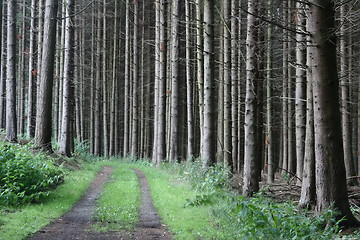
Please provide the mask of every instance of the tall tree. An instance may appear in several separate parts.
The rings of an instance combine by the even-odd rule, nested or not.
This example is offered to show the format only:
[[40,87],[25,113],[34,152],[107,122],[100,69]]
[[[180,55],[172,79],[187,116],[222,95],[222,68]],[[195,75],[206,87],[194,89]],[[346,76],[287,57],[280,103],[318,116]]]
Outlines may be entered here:
[[27,126],[26,133],[29,138],[33,138],[35,133],[36,108],[35,106],[36,100],[36,92],[37,88],[36,84],[37,74],[37,70],[35,66],[35,61],[36,57],[35,50],[35,29],[36,7],[36,0],[32,0],[31,3],[30,24],[29,43],[29,54],[28,85],[28,91],[27,114]]
[[213,106],[214,92],[214,84],[215,86],[214,77],[214,32],[213,28],[214,14],[214,8],[215,2],[212,0],[204,0],[204,35],[203,33],[204,41],[204,84],[204,96],[203,100],[204,104],[204,119],[202,149],[201,157],[203,162],[202,163],[203,167],[207,167],[215,163],[215,150],[216,144],[215,133],[215,118]]
[[36,125],[38,126],[35,132],[35,142],[37,145],[45,150],[49,150],[52,151],[51,139],[52,133],[52,94],[54,66],[55,51],[56,35],[56,20],[58,5],[58,0],[46,0],[45,11],[44,29],[43,48],[41,68],[40,82],[39,89],[39,95],[37,103]]
[[352,157],[351,130],[350,117],[350,108],[349,104],[350,96],[349,91],[350,93],[349,85],[346,72],[346,57],[347,59],[346,50],[346,44],[345,37],[346,39],[345,30],[346,26],[345,21],[345,4],[341,4],[340,9],[340,40],[339,38],[340,46],[340,69],[339,76],[340,80],[341,96],[341,114],[342,132],[342,136],[344,152],[344,158],[347,180],[348,184],[353,185],[356,183],[355,178],[351,178],[355,175],[355,170]]
[[230,11],[231,5],[229,0],[225,0],[223,10],[224,8],[224,38],[223,42],[224,62],[223,68],[224,66],[224,87],[223,91],[224,101],[224,125],[223,123],[224,128],[223,132],[224,154],[223,152],[224,158],[224,164],[227,166],[232,167],[232,149],[231,112],[232,101],[231,96],[231,38]]
[[[266,132],[265,145],[267,150],[266,155],[267,153],[267,182],[271,184],[274,180],[274,172],[275,168],[274,163],[275,163],[274,158],[274,154],[273,119],[272,120],[273,112],[273,106],[272,102],[273,86],[272,81],[273,81],[272,56],[273,53],[272,48],[273,29],[270,23],[267,30],[267,73],[266,80],[267,78],[266,89],[266,104],[267,108],[266,115]],[[267,14],[269,18],[272,14],[272,0],[268,0],[268,12]]]
[[65,28],[66,26],[65,37],[65,50],[64,69],[63,92],[63,105],[62,109],[63,109],[60,134],[60,153],[70,157],[73,151],[72,147],[73,145],[72,125],[74,112],[74,16],[73,18],[74,10],[74,0],[66,0],[66,20]]
[[130,50],[130,11],[129,0],[126,0],[125,11],[126,18],[125,23],[125,61],[124,65],[125,69],[124,70],[125,76],[124,82],[125,80],[124,105],[124,129],[123,156],[126,157],[129,153],[129,136],[130,128],[129,121],[130,115],[129,117],[130,99],[129,95],[130,87],[130,56],[129,58]]
[[190,160],[194,157],[194,125],[193,106],[192,101],[193,103],[193,82],[191,72],[191,34],[190,11],[190,1],[186,0],[185,3],[186,30],[186,71],[187,93],[187,147],[187,159]]
[[136,158],[138,153],[138,123],[139,119],[138,100],[138,93],[137,95],[138,87],[138,33],[138,4],[136,0],[133,2],[134,10],[133,8],[134,16],[133,39],[133,62],[132,67],[133,71],[132,98],[132,106],[133,110],[132,121],[132,132],[131,137],[132,135],[131,146],[131,157]]
[[257,0],[249,0],[248,3],[247,29],[246,48],[246,89],[245,112],[245,124],[244,128],[245,132],[245,142],[244,165],[244,173],[243,196],[251,196],[259,190],[259,180],[258,171],[259,165],[257,155],[257,140],[256,107],[257,103],[256,94],[257,91],[256,86],[257,76],[258,72],[256,58],[256,50],[257,38],[256,28]]
[[102,27],[102,50],[101,48],[102,56],[102,125],[103,125],[102,129],[103,135],[103,153],[105,157],[109,157],[109,126],[108,99],[108,89],[107,85],[108,82],[107,63],[108,65],[107,52],[107,11],[106,7],[107,1],[103,0],[102,15],[102,22],[103,26]]
[[7,65],[7,69],[6,92],[6,136],[7,140],[13,142],[17,141],[17,127],[16,104],[16,50],[16,0],[9,0],[7,4]]
[[305,107],[306,85],[306,38],[305,34],[300,33],[305,32],[306,24],[305,7],[303,3],[297,2],[296,5],[296,19],[297,29],[299,33],[296,34],[296,83],[295,87],[296,91],[295,100],[295,108],[296,136],[296,157],[297,161],[296,168],[296,174],[298,178],[297,184],[301,185],[302,174],[303,170],[303,165],[305,150],[305,121],[306,111]]
[[160,52],[159,59],[159,68],[158,89],[159,93],[158,98],[158,110],[157,115],[158,113],[157,122],[158,125],[157,130],[157,140],[156,144],[157,150],[157,162],[158,164],[165,159],[166,153],[166,68],[167,64],[166,51],[167,51],[165,18],[166,4],[164,0],[159,0],[159,43],[158,47]]
[[349,205],[346,183],[346,173],[344,163],[344,153],[342,143],[341,122],[341,118],[339,102],[339,81],[337,67],[335,25],[335,2],[323,0],[311,0],[309,6],[309,18],[308,31],[310,35],[311,44],[309,48],[310,53],[313,57],[311,68],[313,80],[314,118],[315,140],[316,178],[317,211],[321,212],[333,207],[339,211],[338,219],[345,217],[346,220],[342,222],[343,225],[356,226],[360,225],[356,218],[352,215]]
[[1,14],[2,12],[1,23],[2,23],[1,28],[1,47],[0,60],[1,58],[0,69],[0,127],[1,129],[5,129],[5,116],[6,98],[5,100],[6,92],[5,94],[6,88],[6,79],[5,81],[6,73],[6,24],[6,18],[7,20],[6,14],[7,16],[6,11],[7,7],[6,2],[2,2],[1,4],[2,10]]
[[172,51],[172,58],[171,62],[172,66],[172,82],[171,87],[172,85],[171,98],[171,122],[170,145],[170,154],[169,161],[176,161],[179,155],[178,151],[179,139],[179,106],[179,59],[180,61],[179,54],[179,36],[178,32],[179,26],[179,0],[173,0],[172,3],[172,47],[171,45]]

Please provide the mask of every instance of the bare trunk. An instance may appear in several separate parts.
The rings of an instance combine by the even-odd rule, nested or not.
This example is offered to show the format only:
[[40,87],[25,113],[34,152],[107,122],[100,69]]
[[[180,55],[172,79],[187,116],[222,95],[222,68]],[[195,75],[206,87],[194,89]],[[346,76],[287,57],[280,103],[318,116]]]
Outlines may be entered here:
[[133,41],[133,83],[132,106],[133,110],[132,121],[132,131],[131,152],[131,157],[133,158],[137,158],[138,156],[138,118],[139,114],[138,107],[138,92],[137,94],[138,88],[138,42],[137,44],[138,38],[138,33],[137,35],[138,27],[138,4],[135,0],[134,3],[134,10],[133,8],[134,16],[134,27],[133,32],[134,30]]
[[256,53],[256,46],[257,42],[256,37],[256,20],[255,18],[257,6],[256,0],[248,0],[248,12],[247,21],[246,58],[246,89],[245,112],[245,124],[244,128],[245,132],[244,174],[243,195],[246,196],[251,196],[259,190],[259,183],[258,172],[259,164],[257,156],[257,139],[256,112],[257,100],[256,95],[257,91],[256,87],[257,75],[257,65],[255,53]]
[[34,62],[36,57],[35,50],[35,30],[36,0],[32,0],[31,5],[30,35],[29,46],[29,59],[28,80],[29,84],[28,88],[27,119],[27,130],[26,130],[28,138],[33,138],[35,133],[36,107],[35,105],[36,101],[36,93],[37,87],[36,89],[37,70]]
[[72,155],[73,149],[72,149],[74,138],[73,140],[72,133],[73,131],[72,126],[74,110],[74,27],[73,23],[74,19],[73,17],[75,2],[74,4],[74,0],[66,0],[66,20],[65,42],[64,69],[63,92],[62,100],[63,105],[62,109],[63,109],[60,134],[60,153],[69,157]]
[[[296,36],[296,87],[295,104],[296,138],[296,174],[298,178],[297,185],[301,186],[301,182],[303,170],[303,165],[305,150],[305,141],[306,103],[305,105],[306,91],[306,38],[304,34],[297,33]],[[305,31],[306,21],[304,9],[304,5],[302,3],[296,2],[297,16],[297,28],[299,32],[306,32]]]
[[313,56],[313,62],[311,66],[313,81],[314,117],[315,141],[316,175],[317,211],[321,212],[333,207],[339,211],[338,219],[345,217],[345,221],[340,224],[351,226],[359,226],[360,224],[352,214],[350,210],[346,184],[346,172],[344,164],[344,153],[341,139],[341,117],[339,105],[339,82],[337,70],[336,43],[335,31],[335,3],[331,1],[312,0],[310,5],[308,30],[311,37],[311,47],[308,49]]
[[[267,152],[266,151],[267,157],[267,183],[273,183],[274,179],[274,174],[275,166],[274,155],[273,120],[272,118],[273,112],[272,96],[273,92],[272,79],[273,75],[272,64],[273,53],[272,48],[272,36],[273,32],[272,25],[268,24],[267,29],[267,75],[266,80],[267,78],[266,91],[266,104],[267,108],[266,115],[266,131],[265,144]],[[268,16],[271,16],[272,12],[272,0],[268,0]]]
[[345,28],[345,6],[343,3],[340,8],[340,69],[339,76],[340,80],[341,98],[341,111],[342,133],[342,140],[344,151],[344,159],[346,172],[347,182],[350,185],[356,185],[356,179],[352,178],[355,174],[355,170],[352,157],[351,130],[350,121],[350,112],[351,110],[349,106],[350,99],[349,90],[349,83],[347,83],[346,64],[346,57]]
[[179,75],[179,36],[178,32],[179,24],[179,0],[173,0],[172,3],[172,57],[172,81],[171,104],[171,120],[170,143],[170,155],[169,160],[173,162],[177,160],[179,156],[179,152],[178,148],[179,142],[179,132],[178,134],[179,126]]
[[215,163],[216,146],[215,131],[215,118],[213,106],[214,92],[214,88],[215,84],[214,79],[214,48],[213,44],[214,38],[213,32],[214,8],[215,2],[212,0],[205,0],[204,3],[204,49],[204,93],[203,97],[204,107],[204,119],[202,149],[201,155],[203,167],[207,167]]
[[185,5],[186,29],[186,71],[187,93],[187,160],[192,160],[194,156],[194,148],[193,150],[194,144],[194,125],[193,120],[194,122],[193,109],[192,111],[193,106],[192,101],[193,103],[193,81],[191,77],[191,61],[190,63],[191,55],[191,36],[190,31],[191,33],[190,26],[191,28],[190,19],[190,4],[189,0],[185,0]]
[[232,163],[232,139],[231,132],[232,134],[231,127],[231,105],[232,101],[231,96],[231,51],[230,46],[231,48],[230,11],[230,0],[225,0],[224,3],[224,49],[223,47],[224,55],[224,114],[224,128],[223,132],[224,134],[223,138],[224,146],[224,165],[233,168]]
[[6,137],[8,141],[15,142],[17,141],[17,127],[16,104],[16,43],[16,0],[9,0],[7,4],[7,65],[7,69],[6,92]]
[[58,1],[54,0],[46,0],[45,10],[44,31],[43,46],[43,50],[41,66],[41,70],[39,92],[39,97],[37,103],[36,125],[38,126],[35,132],[35,143],[40,147],[45,150],[52,151],[51,139],[52,133],[52,94],[54,66],[55,53],[56,33],[56,20],[58,4]]

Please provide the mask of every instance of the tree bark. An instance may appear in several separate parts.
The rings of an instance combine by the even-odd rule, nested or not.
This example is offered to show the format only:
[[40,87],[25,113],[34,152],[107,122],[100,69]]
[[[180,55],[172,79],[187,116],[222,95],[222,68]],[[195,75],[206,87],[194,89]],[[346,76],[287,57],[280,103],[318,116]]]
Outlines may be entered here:
[[43,48],[39,92],[39,97],[37,103],[36,125],[38,126],[35,132],[35,143],[44,150],[52,151],[51,139],[52,133],[52,94],[54,66],[56,35],[56,20],[58,5],[58,1],[54,0],[46,0],[45,11],[44,29]]
[[194,157],[194,122],[193,124],[194,119],[193,110],[192,111],[193,106],[192,101],[193,103],[193,81],[191,77],[191,61],[190,63],[191,55],[191,31],[190,26],[191,28],[190,17],[190,2],[189,0],[185,0],[185,6],[186,28],[186,64],[186,72],[187,94],[187,160],[191,161]]
[[169,160],[174,163],[179,157],[179,151],[178,149],[179,141],[179,91],[179,37],[178,28],[179,30],[179,0],[173,0],[172,3],[172,57],[172,80],[171,103],[171,115],[170,150],[170,155]]
[[246,89],[245,112],[245,124],[244,128],[245,132],[245,142],[244,165],[244,174],[243,195],[250,197],[259,190],[259,179],[258,172],[259,164],[257,154],[257,145],[258,147],[257,139],[256,112],[257,100],[256,95],[257,91],[256,87],[257,75],[257,65],[255,53],[256,53],[256,46],[257,42],[256,37],[256,18],[255,18],[257,6],[257,0],[248,0],[248,13],[247,19],[246,58]]
[[30,23],[29,44],[29,57],[28,81],[29,83],[28,88],[28,92],[27,115],[27,128],[26,130],[28,138],[33,138],[35,133],[36,113],[36,94],[37,86],[36,88],[37,70],[35,64],[36,55],[35,52],[35,28],[36,6],[36,0],[32,0],[31,5]]
[[224,128],[223,132],[224,134],[223,138],[224,148],[224,165],[233,168],[232,163],[232,142],[231,119],[231,107],[232,103],[231,94],[231,82],[232,78],[231,73],[231,40],[230,9],[230,0],[225,0],[224,3],[224,42],[223,40],[224,45],[223,49],[224,53],[224,109]]
[[340,80],[341,100],[341,111],[342,133],[342,139],[344,151],[344,159],[346,172],[347,182],[350,185],[356,185],[356,179],[352,178],[355,174],[355,170],[352,157],[351,129],[350,121],[350,115],[351,109],[349,106],[350,99],[349,90],[349,83],[347,83],[346,64],[346,57],[345,27],[345,6],[343,3],[340,8],[340,69],[339,76]]
[[[297,185],[301,186],[301,182],[303,170],[303,165],[305,150],[305,140],[306,104],[305,102],[306,94],[306,38],[304,34],[297,33],[296,36],[296,83],[295,87],[296,89],[295,104],[295,108],[296,136],[296,174],[298,178]],[[297,2],[296,5],[297,13],[296,17],[297,23],[296,21],[298,32],[306,32],[306,18],[303,3]]]
[[138,4],[136,0],[133,3],[134,8],[133,10],[134,14],[133,45],[133,66],[132,64],[133,72],[133,83],[132,104],[133,111],[132,120],[132,131],[131,152],[131,157],[135,159],[138,157],[138,120],[139,113],[138,106],[138,93],[137,95],[138,87],[138,32]]
[[214,48],[213,44],[214,38],[213,32],[214,9],[215,2],[212,0],[205,0],[204,3],[204,49],[204,96],[203,100],[204,104],[204,119],[202,149],[202,155],[201,153],[202,163],[203,167],[207,167],[213,165],[215,162],[215,150],[216,146],[215,131],[215,118],[213,106],[214,92],[214,86],[215,84],[214,79]]
[[72,126],[74,111],[74,16],[73,18],[75,2],[74,0],[66,0],[66,7],[65,42],[64,69],[63,92],[62,100],[63,105],[62,109],[63,109],[61,124],[60,145],[59,151],[60,153],[69,157],[73,154],[73,150],[72,148],[74,139],[72,137],[72,133],[73,131]]
[[360,224],[352,214],[349,205],[346,183],[346,173],[344,163],[344,153],[342,143],[341,122],[341,118],[339,102],[339,81],[337,69],[335,26],[335,3],[331,1],[315,0],[311,0],[309,7],[309,20],[308,31],[311,37],[309,52],[314,56],[311,67],[313,79],[314,121],[315,136],[316,180],[317,211],[322,212],[332,207],[339,211],[338,219],[346,218],[341,224],[348,226],[359,226]]
[[11,142],[17,142],[17,127],[16,104],[16,50],[16,0],[9,0],[7,4],[7,65],[7,69],[6,92],[6,139]]
[[[273,112],[272,96],[273,92],[273,81],[272,77],[273,77],[272,61],[273,57],[272,44],[272,39],[273,29],[271,23],[267,27],[267,73],[266,80],[267,78],[266,91],[266,104],[267,108],[266,115],[266,131],[265,144],[267,152],[266,151],[267,157],[267,183],[273,183],[274,179],[275,162],[274,159],[274,149],[273,126],[273,118],[272,120]],[[268,16],[270,17],[272,14],[272,0],[268,0]]]

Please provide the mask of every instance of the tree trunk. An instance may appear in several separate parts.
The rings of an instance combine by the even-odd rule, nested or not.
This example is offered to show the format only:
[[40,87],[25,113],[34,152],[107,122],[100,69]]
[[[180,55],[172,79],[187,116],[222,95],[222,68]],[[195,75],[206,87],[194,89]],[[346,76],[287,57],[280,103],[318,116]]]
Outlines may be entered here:
[[259,165],[257,153],[257,147],[258,145],[256,137],[257,137],[256,114],[257,98],[256,99],[257,88],[256,90],[257,72],[258,72],[256,58],[255,54],[257,41],[256,36],[256,18],[257,0],[248,0],[248,13],[247,19],[246,58],[246,89],[245,112],[245,124],[244,128],[245,132],[245,142],[244,165],[244,174],[243,195],[250,197],[259,190],[259,180],[258,171]]
[[35,143],[44,150],[52,151],[51,139],[52,133],[52,94],[54,66],[56,35],[56,28],[58,1],[54,0],[46,0],[45,11],[44,29],[43,48],[40,79],[39,96],[37,103],[36,125],[38,126],[35,132]]
[[171,103],[171,115],[170,148],[170,155],[169,160],[174,163],[179,157],[178,147],[179,143],[179,132],[178,134],[179,126],[179,67],[179,36],[178,32],[179,26],[179,0],[173,0],[172,3],[172,57],[172,80]]
[[[310,208],[310,206],[316,203],[315,173],[315,160],[314,137],[314,115],[313,96],[312,73],[312,69],[308,68],[307,71],[307,103],[306,130],[305,149],[303,169],[301,194],[299,202],[299,208]],[[312,66],[312,60],[313,56],[309,52],[307,55],[307,66]]]
[[238,136],[239,121],[238,116],[238,106],[237,104],[239,96],[238,89],[239,80],[237,72],[238,62],[237,64],[238,54],[238,41],[237,36],[238,32],[237,27],[238,29],[238,13],[239,15],[238,9],[239,7],[236,0],[231,0],[231,100],[231,124],[232,148],[231,146],[232,152],[232,164],[233,172],[239,171],[238,167],[237,169],[239,159]]
[[103,0],[103,9],[102,13],[103,17],[102,22],[103,25],[102,30],[103,28],[102,37],[102,112],[102,119],[103,119],[102,123],[103,127],[102,126],[103,132],[103,151],[104,157],[109,157],[109,123],[108,100],[108,92],[107,61],[108,63],[107,54],[107,32],[106,9],[106,0]]
[[[306,103],[305,105],[306,91],[306,38],[304,34],[297,33],[296,36],[296,83],[295,87],[296,89],[295,104],[296,138],[296,174],[298,178],[297,185],[301,186],[301,179],[302,179],[305,144],[305,130]],[[297,12],[296,19],[297,28],[298,32],[305,32],[306,20],[303,3],[297,2],[296,5]]]
[[165,20],[165,13],[166,5],[164,0],[160,0],[159,7],[159,15],[160,13],[159,20],[160,25],[159,28],[159,46],[160,50],[159,63],[159,82],[158,86],[159,90],[159,99],[158,103],[159,107],[158,110],[157,145],[157,164],[159,164],[165,159],[166,155],[166,130],[165,132],[166,126],[166,65],[166,44],[165,39],[166,41]]
[[28,92],[27,115],[27,130],[26,130],[28,138],[33,138],[35,133],[36,107],[35,102],[36,104],[36,92],[37,88],[36,83],[37,75],[37,71],[35,63],[36,56],[35,51],[35,28],[36,6],[36,0],[32,0],[31,5],[30,23],[29,44],[29,58],[28,81]]
[[190,2],[189,0],[185,0],[185,6],[186,28],[186,71],[187,93],[187,160],[191,161],[194,157],[194,122],[193,124],[194,119],[193,110],[192,111],[193,105],[193,81],[191,77],[191,61],[190,63],[191,55],[191,31],[190,26],[191,28],[190,17]]
[[101,38],[101,31],[102,27],[101,20],[101,8],[99,5],[97,11],[97,21],[96,40],[96,44],[95,67],[95,88],[94,111],[94,155],[98,156],[102,155],[102,147],[101,128],[102,130],[101,123]]
[[0,69],[0,129],[5,129],[5,121],[6,95],[5,90],[6,92],[6,45],[6,28],[7,16],[6,18],[7,13],[6,9],[7,9],[6,3],[1,2],[2,12],[2,16],[1,21],[2,19],[1,34],[1,51],[0,56],[1,60]]
[[342,133],[342,139],[344,151],[344,159],[346,172],[347,182],[350,185],[356,185],[356,179],[352,178],[355,174],[355,170],[352,157],[351,129],[350,120],[350,112],[351,110],[349,106],[350,99],[349,90],[350,92],[349,85],[347,82],[346,65],[346,57],[345,28],[345,6],[343,3],[340,8],[340,69],[339,76],[340,80],[341,96],[341,111]]
[[204,97],[203,99],[204,93],[204,63],[203,40],[203,31],[204,33],[203,25],[203,21],[204,21],[202,16],[203,10],[203,2],[200,0],[196,0],[196,46],[197,52],[196,50],[197,56],[196,55],[197,61],[197,77],[199,106],[199,113],[200,135],[200,151],[201,153],[203,148],[204,122]]
[[[282,66],[283,70],[282,75],[283,75],[282,90],[282,156],[281,158],[282,174],[287,174],[288,166],[288,108],[287,104],[288,92],[288,84],[287,80],[288,74],[288,39],[287,34],[288,36],[287,30],[283,29],[282,58]],[[283,0],[283,20],[285,24],[287,21],[287,14],[288,2],[287,0]]]
[[27,9],[26,0],[22,0],[22,16],[21,33],[19,33],[21,37],[20,43],[18,44],[19,50],[19,61],[17,65],[18,69],[17,82],[18,93],[17,102],[18,100],[17,106],[18,104],[17,111],[17,134],[22,136],[25,132],[24,133],[25,113],[25,53],[25,44],[27,40],[26,35],[26,20],[28,17],[26,13],[27,13]]
[[130,98],[129,94],[130,82],[130,60],[129,56],[130,52],[130,21],[129,0],[126,0],[126,4],[125,9],[126,7],[125,34],[125,64],[124,62],[125,68],[124,72],[125,74],[125,78],[124,109],[124,142],[123,157],[127,157],[129,153],[129,120]]
[[233,168],[232,163],[232,145],[231,116],[231,105],[232,101],[231,96],[231,48],[230,50],[231,44],[231,40],[230,9],[230,0],[225,0],[224,3],[224,42],[223,40],[224,45],[223,49],[224,53],[224,109],[224,128],[223,132],[224,134],[223,138],[224,148],[224,165],[230,167],[231,169]]
[[202,155],[201,153],[202,163],[203,167],[207,167],[215,163],[216,146],[215,129],[215,118],[213,106],[214,93],[214,88],[215,84],[214,79],[214,48],[213,44],[214,39],[213,30],[214,12],[214,8],[215,2],[212,0],[204,0],[204,35],[203,33],[204,41],[204,96],[203,100],[204,104],[204,119],[202,149]]
[[72,148],[74,139],[72,137],[72,126],[74,111],[74,18],[73,16],[74,12],[75,4],[74,0],[66,0],[66,20],[65,42],[64,69],[63,92],[62,100],[63,105],[62,109],[63,109],[61,124],[60,145],[59,149],[60,153],[69,157],[72,155],[73,150]]
[[340,212],[336,219],[347,219],[340,223],[347,226],[359,226],[360,224],[352,214],[349,205],[346,183],[346,173],[344,163],[344,153],[342,145],[341,121],[341,117],[339,105],[339,82],[337,68],[335,29],[335,3],[331,1],[311,0],[309,7],[309,20],[308,31],[310,35],[311,44],[309,50],[311,55],[313,55],[313,64],[311,65],[313,80],[314,116],[315,142],[316,174],[317,212],[322,212],[332,207]]
[[138,32],[137,34],[138,28],[138,5],[137,0],[133,2],[134,8],[133,10],[134,14],[134,27],[133,32],[134,30],[133,41],[133,66],[132,64],[133,72],[133,84],[132,89],[133,87],[132,100],[132,106],[133,110],[132,121],[132,130],[131,153],[131,157],[135,159],[138,157],[138,118],[139,114],[138,103],[138,64]]
[[[272,103],[273,85],[272,86],[273,78],[272,80],[273,75],[272,63],[273,55],[272,47],[273,29],[271,23],[267,27],[267,75],[266,80],[267,78],[266,91],[266,104],[267,108],[266,115],[266,131],[265,144],[267,152],[266,151],[267,157],[267,183],[271,184],[274,180],[274,173],[275,167],[274,154],[273,121],[272,117],[273,115],[273,105]],[[272,14],[272,0],[268,0],[268,16],[270,17]]]
[[8,141],[13,142],[17,142],[17,127],[16,104],[16,43],[16,0],[9,0],[7,4],[7,65],[7,69],[6,92],[6,137]]

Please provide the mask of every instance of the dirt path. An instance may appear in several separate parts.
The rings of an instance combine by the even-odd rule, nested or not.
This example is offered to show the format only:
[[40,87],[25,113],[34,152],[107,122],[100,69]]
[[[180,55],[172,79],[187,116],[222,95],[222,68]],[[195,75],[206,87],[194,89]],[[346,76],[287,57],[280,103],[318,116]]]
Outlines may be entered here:
[[27,239],[32,240],[74,240],[78,239],[82,240],[86,240],[129,239],[138,239],[144,240],[151,239],[170,240],[172,237],[161,224],[160,220],[152,203],[149,188],[146,177],[141,171],[134,169],[139,178],[142,197],[142,202],[140,212],[140,222],[135,231],[130,233],[118,232],[99,233],[94,231],[91,226],[94,222],[92,215],[96,207],[96,201],[99,197],[103,189],[104,184],[108,181],[112,171],[112,167],[104,167],[98,174],[91,184],[85,195],[81,199],[72,209],[60,218],[56,220],[49,225]]
[[158,216],[155,208],[153,204],[147,179],[143,172],[137,169],[133,169],[137,175],[139,180],[141,193],[142,203],[141,202],[140,214],[139,218],[140,222],[137,229],[133,233],[133,239],[140,239],[138,240],[147,239],[157,239],[168,240],[172,239],[172,236],[161,223],[160,217]]

